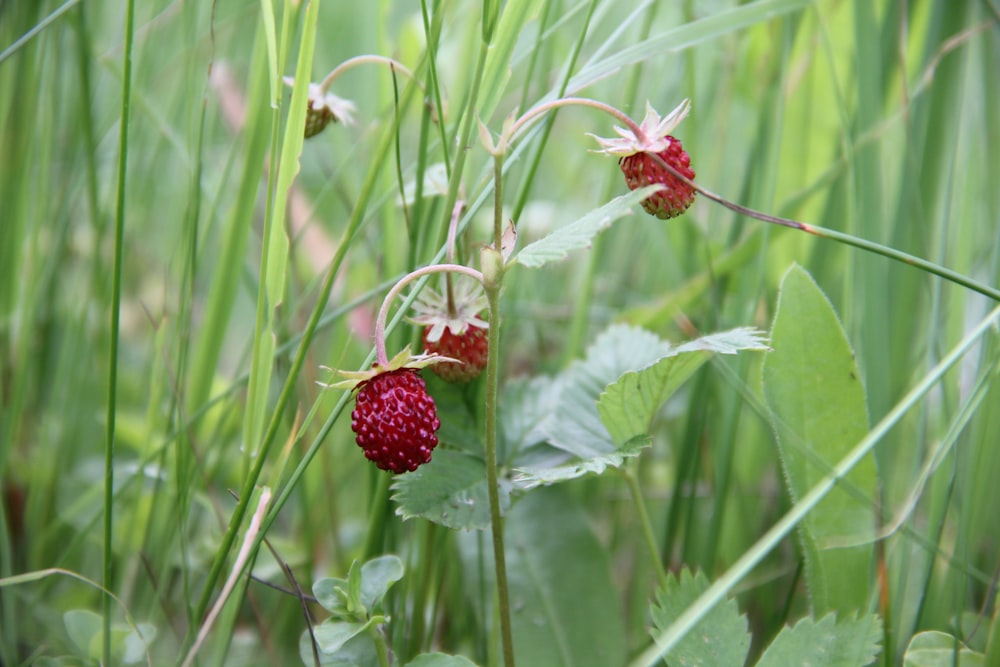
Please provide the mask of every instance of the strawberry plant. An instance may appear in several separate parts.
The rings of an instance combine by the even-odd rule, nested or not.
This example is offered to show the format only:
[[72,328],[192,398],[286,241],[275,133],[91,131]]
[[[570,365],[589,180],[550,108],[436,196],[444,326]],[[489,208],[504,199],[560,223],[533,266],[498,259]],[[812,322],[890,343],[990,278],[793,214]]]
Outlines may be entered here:
[[991,73],[1000,47],[996,3],[768,0],[665,3],[526,0],[443,2],[65,3],[0,3],[0,202],[0,664],[353,665],[360,667],[918,665],[1000,665],[996,583],[1000,550],[993,509],[999,503],[998,344],[1000,85]]

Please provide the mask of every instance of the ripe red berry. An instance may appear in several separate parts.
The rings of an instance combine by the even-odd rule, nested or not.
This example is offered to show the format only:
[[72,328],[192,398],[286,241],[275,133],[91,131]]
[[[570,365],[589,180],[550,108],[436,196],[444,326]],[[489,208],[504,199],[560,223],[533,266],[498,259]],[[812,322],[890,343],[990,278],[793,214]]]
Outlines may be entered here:
[[428,326],[423,330],[424,353],[434,353],[457,360],[462,363],[439,363],[431,366],[432,371],[447,382],[462,383],[473,380],[481,374],[487,363],[488,349],[488,330],[477,326],[468,325],[462,334],[454,334],[449,327],[445,327],[437,341],[431,341],[433,326]]
[[[666,187],[642,201],[643,208],[650,214],[664,220],[678,216],[685,212],[694,200],[696,191],[669,172],[650,153],[641,152],[621,157],[619,163],[629,188],[633,190],[652,184],[660,184]],[[655,155],[690,180],[694,179],[695,173],[690,167],[690,156],[683,148],[680,141],[668,135],[669,146]]]
[[399,473],[410,471],[431,460],[431,453],[438,443],[436,433],[440,425],[433,398],[427,393],[425,383],[418,370],[404,367],[376,375],[358,385],[355,408],[352,414],[352,429],[356,434],[356,442],[363,449],[365,456],[381,469]]

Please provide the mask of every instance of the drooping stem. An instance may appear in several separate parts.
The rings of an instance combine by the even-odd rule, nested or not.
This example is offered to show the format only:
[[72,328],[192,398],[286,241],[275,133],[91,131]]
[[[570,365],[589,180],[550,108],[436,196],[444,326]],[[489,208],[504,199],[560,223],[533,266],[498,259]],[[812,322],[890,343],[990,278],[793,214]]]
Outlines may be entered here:
[[539,105],[526,112],[512,123],[509,129],[508,141],[513,141],[517,134],[548,111],[565,106],[582,106],[594,108],[609,114],[627,126],[640,142],[646,142],[645,134],[637,123],[628,115],[611,105],[588,98],[569,97],[556,99]]
[[381,306],[377,316],[375,334],[376,356],[376,364],[383,366],[387,366],[389,362],[385,344],[385,332],[389,308],[392,302],[409,283],[423,276],[434,273],[447,272],[461,273],[483,283],[483,274],[473,268],[455,264],[440,264],[420,268],[408,274],[398,281],[387,294]]
[[492,538],[501,638],[505,667],[515,667],[505,555],[503,517],[500,509],[497,452],[497,414],[499,375],[500,312],[499,301],[503,275],[503,260],[500,254],[502,235],[502,170],[503,154],[494,154],[495,198],[494,225],[494,246],[483,250],[484,287],[489,307],[488,347],[486,375],[485,424],[485,442],[487,485],[491,519]]
[[1000,289],[973,280],[957,272],[924,259],[881,244],[838,231],[768,214],[736,204],[690,180],[653,152],[647,155],[672,175],[707,198],[737,213],[766,222],[802,231],[818,237],[832,240],[883,256],[893,260],[919,268],[944,279],[977,292],[1000,302]]
[[320,89],[325,93],[329,88],[337,77],[345,71],[357,65],[364,64],[384,64],[389,66],[394,71],[398,71],[414,81],[423,89],[423,84],[419,80],[415,79],[413,73],[407,68],[396,60],[388,57],[376,55],[360,55],[348,59],[341,63],[336,67],[324,78],[320,84]]

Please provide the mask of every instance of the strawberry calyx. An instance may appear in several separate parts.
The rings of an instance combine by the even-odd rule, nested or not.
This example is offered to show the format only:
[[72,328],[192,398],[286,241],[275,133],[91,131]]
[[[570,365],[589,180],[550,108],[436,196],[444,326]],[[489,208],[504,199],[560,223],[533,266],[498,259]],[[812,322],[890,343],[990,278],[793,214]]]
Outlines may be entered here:
[[334,383],[318,383],[325,388],[334,389],[353,390],[365,382],[377,376],[405,368],[418,370],[441,363],[462,363],[458,360],[434,353],[413,355],[408,345],[393,357],[384,365],[376,363],[370,369],[358,371],[350,371],[338,370],[323,366],[325,370],[337,373],[345,379]]

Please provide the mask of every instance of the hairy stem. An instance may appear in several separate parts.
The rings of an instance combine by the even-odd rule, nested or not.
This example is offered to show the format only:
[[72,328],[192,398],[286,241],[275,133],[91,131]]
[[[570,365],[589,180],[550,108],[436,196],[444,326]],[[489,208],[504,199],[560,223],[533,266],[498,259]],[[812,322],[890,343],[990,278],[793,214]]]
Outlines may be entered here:
[[420,268],[406,275],[395,284],[384,299],[377,316],[375,334],[376,356],[376,364],[383,366],[387,366],[389,362],[385,346],[386,326],[389,308],[392,302],[407,284],[421,277],[432,273],[449,272],[461,273],[471,277],[482,283],[483,279],[482,273],[469,267],[455,264],[440,264]]
[[[485,441],[487,485],[491,519],[492,538],[500,623],[501,638],[505,667],[514,667],[513,645],[504,543],[504,530],[499,497],[497,451],[497,414],[499,375],[500,309],[499,304],[503,273],[502,263],[488,266],[484,263],[484,271],[488,273],[484,285],[489,307],[488,350],[486,374]],[[493,252],[500,253],[502,237],[502,172],[503,154],[494,154],[495,195]]]
[[646,154],[672,175],[707,198],[737,213],[766,222],[802,231],[818,237],[832,240],[883,256],[893,260],[919,268],[956,284],[963,286],[1000,302],[1000,289],[980,283],[952,270],[921,258],[884,245],[848,234],[782,217],[769,215],[731,202],[687,178],[654,153]]

